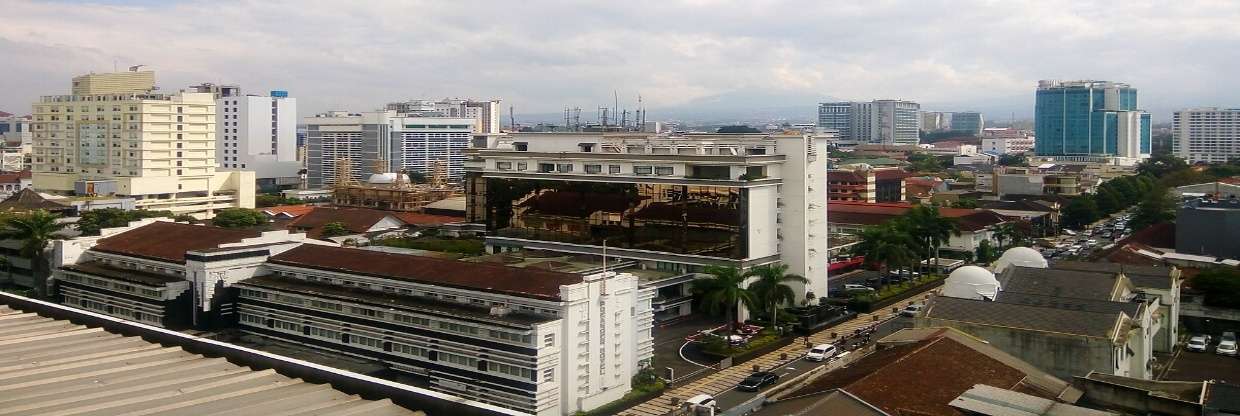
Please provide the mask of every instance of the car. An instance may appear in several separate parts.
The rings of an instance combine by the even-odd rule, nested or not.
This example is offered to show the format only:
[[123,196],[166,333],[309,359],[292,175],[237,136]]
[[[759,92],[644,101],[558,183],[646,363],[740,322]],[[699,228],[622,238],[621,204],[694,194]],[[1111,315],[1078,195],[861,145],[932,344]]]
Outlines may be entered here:
[[810,349],[805,358],[806,360],[811,361],[819,362],[831,359],[833,357],[839,352],[836,346],[832,344],[819,344]]
[[1220,341],[1216,348],[1216,353],[1221,355],[1232,356],[1237,356],[1237,341],[1233,339],[1234,340],[1220,340]]
[[756,372],[747,377],[738,384],[737,389],[743,391],[755,392],[766,386],[771,385],[778,381],[779,375],[772,372]]
[[903,309],[900,313],[900,315],[908,317],[916,317],[922,309],[924,305],[918,304],[913,304],[915,305],[910,305]]
[[1220,341],[1237,341],[1236,333],[1232,331],[1227,331],[1222,333],[1220,337]]
[[700,408],[713,408],[717,407],[717,402],[713,396],[706,394],[699,394],[684,401],[684,407],[693,410]]
[[1197,335],[1190,338],[1185,348],[1189,351],[1202,352],[1206,351],[1209,344],[1209,336],[1205,335]]
[[843,286],[843,290],[845,293],[864,292],[873,292],[876,290],[873,288],[865,285],[857,284],[846,284]]

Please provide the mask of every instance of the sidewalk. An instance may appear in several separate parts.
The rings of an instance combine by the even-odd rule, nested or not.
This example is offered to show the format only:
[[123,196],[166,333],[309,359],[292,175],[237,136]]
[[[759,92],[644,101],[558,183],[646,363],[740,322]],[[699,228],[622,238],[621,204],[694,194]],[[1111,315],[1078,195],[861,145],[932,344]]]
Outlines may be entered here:
[[[684,385],[674,387],[658,397],[625,410],[618,414],[628,416],[664,416],[674,409],[671,403],[673,397],[683,400],[699,394],[708,394],[716,396],[731,389],[751,373],[753,365],[759,365],[765,370],[782,363],[780,359],[781,354],[787,354],[790,360],[804,354],[807,350],[800,337],[794,343],[739,365],[725,369]],[[879,321],[892,316],[890,309],[870,314],[861,314],[853,319],[811,335],[810,339],[812,344],[831,343],[830,334],[835,332],[841,335],[850,334],[856,329],[874,325],[876,316]],[[926,294],[938,289],[934,288],[908,299],[920,301]]]

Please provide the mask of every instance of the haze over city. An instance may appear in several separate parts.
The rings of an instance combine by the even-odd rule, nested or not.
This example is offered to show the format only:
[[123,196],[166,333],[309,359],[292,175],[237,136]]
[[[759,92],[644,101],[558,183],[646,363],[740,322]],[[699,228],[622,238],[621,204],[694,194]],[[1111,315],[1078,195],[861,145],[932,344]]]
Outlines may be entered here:
[[1033,87],[1038,79],[1119,79],[1141,90],[1141,104],[1159,121],[1169,120],[1171,110],[1191,105],[1237,105],[1224,94],[1240,89],[1240,79],[1232,75],[1240,60],[1235,44],[1240,37],[1240,3],[1223,1],[1125,2],[1123,7],[1067,1],[994,2],[988,1],[865,2],[728,1],[532,2],[435,1],[343,3],[326,1],[4,1],[5,24],[0,26],[0,53],[12,58],[5,67],[0,109],[25,114],[36,97],[65,89],[64,80],[75,75],[143,64],[159,71],[159,84],[169,90],[200,82],[236,82],[254,89],[285,89],[302,98],[301,115],[336,109],[368,109],[379,103],[412,97],[495,96],[522,115],[555,115],[568,105],[588,109],[611,104],[616,90],[624,107],[633,108],[640,93],[651,112],[680,117],[741,116],[758,109],[811,120],[815,103],[829,99],[865,100],[887,98],[916,100],[929,110],[982,110],[991,119],[1032,118]]

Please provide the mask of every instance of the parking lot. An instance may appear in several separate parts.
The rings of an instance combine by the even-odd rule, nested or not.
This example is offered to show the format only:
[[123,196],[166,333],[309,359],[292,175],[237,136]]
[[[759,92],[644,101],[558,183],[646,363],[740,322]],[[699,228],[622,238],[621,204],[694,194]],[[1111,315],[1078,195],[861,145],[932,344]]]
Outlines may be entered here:
[[1126,212],[1092,224],[1081,231],[1074,231],[1071,235],[1067,231],[1053,239],[1054,248],[1045,247],[1040,250],[1041,254],[1048,259],[1062,259],[1085,258],[1097,251],[1127,236],[1132,232],[1127,226],[1127,222],[1130,217]]
[[1240,358],[1215,354],[1212,346],[1207,352],[1196,352],[1184,351],[1172,361],[1170,368],[1161,379],[1172,381],[1190,381],[1221,380],[1233,383],[1240,383]]

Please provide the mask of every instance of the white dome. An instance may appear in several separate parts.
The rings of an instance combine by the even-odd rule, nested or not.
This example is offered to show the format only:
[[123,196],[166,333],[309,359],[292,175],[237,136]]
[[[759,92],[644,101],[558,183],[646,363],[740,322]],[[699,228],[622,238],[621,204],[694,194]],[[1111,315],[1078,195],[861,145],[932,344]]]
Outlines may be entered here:
[[1009,266],[1015,266],[1037,268],[1048,268],[1048,261],[1037,251],[1028,247],[1014,247],[1005,251],[998,260],[994,261],[994,269],[996,273],[1001,272]]
[[969,265],[955,269],[944,282],[942,296],[971,299],[993,299],[1000,289],[998,281],[991,272],[981,267]]
[[[371,184],[390,184],[395,182],[398,174],[389,172],[390,173],[378,173],[372,174],[369,178],[367,182]],[[407,175],[401,175],[405,183],[409,183],[409,179]]]

